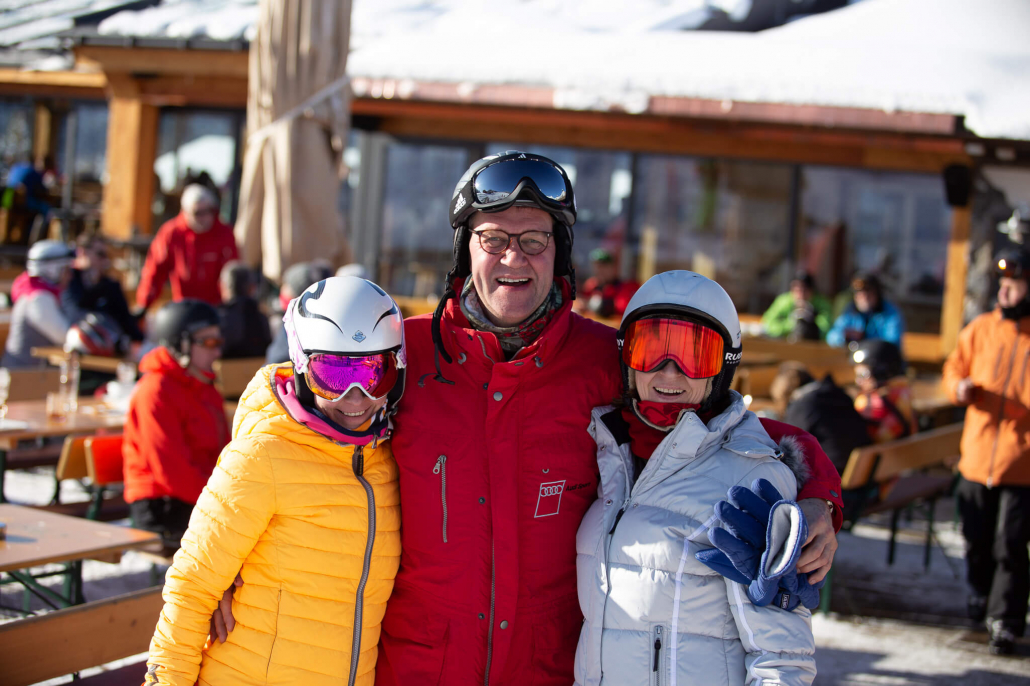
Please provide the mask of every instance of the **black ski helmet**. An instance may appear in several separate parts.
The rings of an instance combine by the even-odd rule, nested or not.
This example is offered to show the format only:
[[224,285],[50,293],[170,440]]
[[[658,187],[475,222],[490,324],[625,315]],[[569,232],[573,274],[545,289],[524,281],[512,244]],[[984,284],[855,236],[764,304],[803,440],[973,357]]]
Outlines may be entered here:
[[997,254],[995,262],[995,270],[998,276],[1016,279],[1030,280],[1030,252],[1016,248],[1007,248],[1002,250]]
[[851,353],[851,360],[854,365],[862,364],[869,367],[872,376],[880,385],[892,379],[905,373],[906,365],[899,347],[891,342],[880,339],[868,339],[856,343],[854,349]]
[[[440,322],[447,300],[458,296],[454,290],[454,280],[468,278],[471,274],[471,258],[469,246],[472,232],[469,226],[470,218],[477,212],[501,212],[515,206],[532,207],[546,211],[552,216],[555,247],[554,277],[566,277],[571,285],[571,299],[575,299],[575,270],[572,262],[573,226],[576,220],[576,204],[572,183],[564,169],[558,164],[545,156],[519,151],[506,151],[482,158],[471,165],[462,176],[455,187],[449,207],[449,220],[454,231],[452,267],[445,277],[444,291],[434,313],[431,330],[436,351],[449,363],[453,360],[444,347],[440,330]],[[510,188],[476,189],[481,174],[493,167],[500,169],[502,164]],[[535,181],[533,176],[534,170],[540,174]],[[437,378],[443,379],[438,367]]]
[[185,299],[180,301],[169,303],[160,308],[155,315],[151,333],[153,339],[156,343],[169,349],[174,355],[188,359],[193,334],[202,329],[211,326],[220,326],[220,318],[216,309],[208,303],[194,299]]

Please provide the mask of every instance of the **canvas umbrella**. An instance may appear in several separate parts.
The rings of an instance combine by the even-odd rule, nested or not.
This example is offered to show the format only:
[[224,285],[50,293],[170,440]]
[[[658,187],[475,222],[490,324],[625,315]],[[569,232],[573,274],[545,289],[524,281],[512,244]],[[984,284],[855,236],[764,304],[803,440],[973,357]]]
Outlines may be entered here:
[[344,230],[344,219],[337,209],[337,199],[343,168],[342,156],[349,124],[350,87],[345,72],[349,44],[351,0],[261,0],[256,35],[250,47],[246,143],[238,218],[234,228],[242,259],[276,281],[290,264],[322,258],[336,266],[350,261]]

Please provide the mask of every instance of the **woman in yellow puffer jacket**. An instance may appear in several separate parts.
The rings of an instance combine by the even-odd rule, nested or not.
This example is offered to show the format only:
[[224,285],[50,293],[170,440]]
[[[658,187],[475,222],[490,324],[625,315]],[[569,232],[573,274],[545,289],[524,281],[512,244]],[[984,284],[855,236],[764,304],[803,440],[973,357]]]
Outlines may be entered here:
[[[393,300],[373,283],[354,277],[334,277],[315,284],[289,304],[285,318],[292,364],[264,367],[249,384],[235,416],[232,437],[199,500],[166,579],[163,610],[151,643],[146,680],[147,684],[236,684],[373,685],[380,627],[400,559],[398,472],[389,446],[390,420],[403,391],[405,362],[402,315]],[[236,625],[226,642],[208,641],[210,615],[239,570],[244,583],[231,602]]]

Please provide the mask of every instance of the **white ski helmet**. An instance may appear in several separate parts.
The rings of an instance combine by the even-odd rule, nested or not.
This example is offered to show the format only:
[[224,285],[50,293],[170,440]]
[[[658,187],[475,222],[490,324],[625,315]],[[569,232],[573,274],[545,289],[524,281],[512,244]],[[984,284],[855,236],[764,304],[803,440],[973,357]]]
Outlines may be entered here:
[[[741,333],[738,314],[730,297],[718,283],[699,274],[684,270],[674,270],[658,274],[648,279],[632,297],[624,313],[617,338],[618,345],[621,352],[629,324],[639,319],[660,316],[668,316],[701,322],[722,335],[724,342],[724,361],[722,371],[713,379],[711,392],[702,405],[701,411],[705,411],[726,395],[741,357]],[[629,389],[629,371],[620,354],[620,365],[622,369],[624,388]]]
[[41,278],[52,283],[56,283],[60,281],[62,271],[71,264],[75,254],[65,243],[55,240],[39,240],[28,250],[26,268],[29,275]]
[[406,357],[403,334],[403,317],[396,302],[378,286],[370,281],[352,276],[327,278],[312,285],[290,302],[284,319],[288,337],[290,358],[294,365],[297,397],[306,405],[311,406],[315,398],[302,377],[306,373],[309,356],[319,353],[353,356],[393,353],[396,358],[399,379],[387,396],[386,417],[392,415],[403,392]]

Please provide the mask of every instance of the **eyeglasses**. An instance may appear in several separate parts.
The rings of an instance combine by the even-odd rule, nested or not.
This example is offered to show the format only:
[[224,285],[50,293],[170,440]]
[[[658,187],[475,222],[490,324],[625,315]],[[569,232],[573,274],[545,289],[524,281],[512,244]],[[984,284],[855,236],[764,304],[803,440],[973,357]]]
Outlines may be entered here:
[[352,387],[357,387],[370,399],[377,400],[387,395],[397,382],[398,374],[395,355],[391,352],[356,357],[323,353],[312,355],[309,359],[305,379],[309,389],[316,395],[330,401],[335,401],[344,397]]
[[506,251],[511,244],[513,240],[517,241],[522,251],[529,256],[539,255],[547,249],[552,232],[528,231],[520,234],[514,235],[498,229],[481,230],[472,232],[478,236],[482,249],[489,254],[500,254]]
[[200,347],[210,350],[223,347],[224,346],[225,338],[218,336],[220,337],[209,337],[193,340],[192,343]]
[[661,318],[635,320],[627,327],[622,349],[622,360],[629,368],[642,372],[652,372],[671,359],[689,379],[703,379],[717,376],[724,366],[724,339],[717,331],[697,323],[684,320]]

